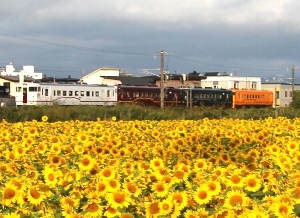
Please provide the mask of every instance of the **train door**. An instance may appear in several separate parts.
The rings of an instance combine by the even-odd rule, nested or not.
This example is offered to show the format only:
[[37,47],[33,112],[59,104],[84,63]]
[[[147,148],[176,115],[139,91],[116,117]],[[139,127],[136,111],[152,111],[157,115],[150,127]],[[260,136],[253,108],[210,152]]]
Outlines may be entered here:
[[27,93],[28,95],[27,91],[28,92],[27,88],[23,87],[23,103],[26,103],[27,105],[27,99],[28,97]]

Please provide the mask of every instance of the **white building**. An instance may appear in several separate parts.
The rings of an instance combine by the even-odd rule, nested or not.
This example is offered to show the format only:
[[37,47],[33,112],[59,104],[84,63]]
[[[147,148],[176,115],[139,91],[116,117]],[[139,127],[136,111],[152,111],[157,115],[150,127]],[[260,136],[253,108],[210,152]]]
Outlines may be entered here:
[[122,69],[120,68],[100,68],[82,77],[81,80],[83,83],[92,84],[113,84],[118,85],[116,84],[121,84],[120,80],[115,80],[107,78],[105,77],[119,77]]
[[207,76],[207,78],[201,80],[201,87],[205,88],[206,87],[214,88],[233,89],[231,88],[240,89],[255,89],[260,90],[262,89],[261,84],[261,77],[256,77],[258,76],[253,77],[243,76]]
[[28,77],[30,77],[34,79],[35,80],[39,80],[43,78],[44,76],[44,74],[40,72],[35,72],[34,70],[34,66],[30,65],[26,65],[22,67],[24,68],[19,72],[16,72],[14,67],[12,63],[11,63],[7,65],[6,66],[4,70],[3,68],[0,72],[0,76],[19,76],[21,71],[23,72],[23,76]]

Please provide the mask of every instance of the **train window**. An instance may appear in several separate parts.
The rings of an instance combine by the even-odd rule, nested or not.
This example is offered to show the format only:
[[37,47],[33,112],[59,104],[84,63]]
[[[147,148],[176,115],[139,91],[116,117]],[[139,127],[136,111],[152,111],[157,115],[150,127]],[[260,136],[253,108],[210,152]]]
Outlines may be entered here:
[[285,97],[288,97],[288,93],[289,92],[285,91]]
[[63,96],[67,96],[67,91],[64,90],[63,92]]
[[90,91],[86,91],[86,96],[90,96]]
[[107,97],[110,97],[110,92],[111,91],[107,90]]
[[139,92],[135,92],[134,94],[135,95],[133,96],[138,98],[139,96]]
[[[59,89],[57,92],[57,96],[61,96],[61,91]],[[45,97],[46,95],[46,88],[45,90]]]
[[98,97],[99,97],[99,91],[95,91],[95,96]]
[[22,90],[22,88],[20,87],[16,87],[16,92],[21,92]]
[[45,96],[48,96],[48,89],[45,89]]
[[79,91],[75,91],[75,96],[79,96]]
[[53,96],[56,96],[56,90],[53,91]]
[[144,93],[142,91],[141,93],[141,97],[144,97]]
[[80,93],[80,97],[81,95],[83,98],[84,94],[84,91],[81,91]]
[[150,92],[149,94],[149,98],[152,98],[153,97],[153,93]]
[[37,91],[37,87],[29,87],[29,92],[36,92]]
[[280,95],[279,96],[279,91],[276,91],[275,96],[276,99],[279,99]]
[[227,92],[226,97],[226,99],[229,99],[229,94]]
[[149,97],[148,96],[148,92],[145,92],[145,98]]
[[41,90],[41,87],[38,87],[38,92],[42,91]]
[[71,91],[69,91],[69,96],[73,96],[73,92]]

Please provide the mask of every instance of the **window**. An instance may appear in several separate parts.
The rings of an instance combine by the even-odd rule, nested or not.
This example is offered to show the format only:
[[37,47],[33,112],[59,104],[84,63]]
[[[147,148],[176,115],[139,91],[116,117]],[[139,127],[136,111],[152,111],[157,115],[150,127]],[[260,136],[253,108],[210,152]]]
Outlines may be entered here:
[[84,91],[81,91],[80,95],[83,97],[84,95]]
[[53,96],[56,96],[56,90],[53,91]]
[[36,92],[37,91],[37,87],[29,87],[29,92]]
[[50,90],[46,89],[45,90],[45,96],[48,96],[49,91],[48,93],[48,91]]
[[288,93],[289,92],[285,91],[285,97],[288,97]]
[[64,90],[63,92],[63,96],[67,96],[67,91]]
[[20,87],[16,87],[16,92],[21,92],[22,90],[22,88]]
[[73,96],[73,92],[71,91],[69,91],[69,96]]
[[[61,96],[61,91],[59,89],[57,92],[57,96]],[[45,93],[46,93],[46,89],[45,88]],[[46,94],[45,94],[45,95],[46,95]]]
[[99,91],[95,91],[95,96],[98,97],[99,97]]
[[235,89],[239,89],[239,81],[234,81],[234,87]]
[[90,91],[86,91],[86,96],[90,96]]
[[256,89],[257,87],[257,83],[256,82],[252,82],[251,87],[252,89]]
[[290,97],[293,97],[293,93],[294,92],[290,91]]
[[79,96],[79,91],[75,91],[75,96]]
[[276,91],[275,94],[275,98],[278,99],[280,98],[279,91]]
[[110,90],[107,90],[107,97],[110,97]]

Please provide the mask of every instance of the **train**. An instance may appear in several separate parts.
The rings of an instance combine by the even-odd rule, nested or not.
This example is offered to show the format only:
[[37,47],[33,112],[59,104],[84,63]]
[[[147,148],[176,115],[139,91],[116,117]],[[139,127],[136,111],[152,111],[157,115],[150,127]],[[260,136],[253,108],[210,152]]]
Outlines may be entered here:
[[111,106],[115,106],[117,103],[117,90],[116,86],[112,85],[94,85],[70,83],[30,83],[26,89],[23,88],[23,92],[18,93],[16,97],[16,101],[17,105],[50,105],[48,106],[57,105],[88,105]]
[[[161,87],[154,85],[145,86],[113,85],[97,85],[79,84],[57,83],[32,83],[16,95],[16,105],[89,105],[112,106],[126,104],[136,104],[144,106],[161,106]],[[191,88],[185,88],[165,87],[163,90],[164,94],[163,99],[163,105],[173,107],[197,107],[201,106],[214,107],[234,108],[247,107],[269,107],[273,106],[274,99],[273,92],[265,90],[245,89],[217,89],[197,87]]]
[[12,106],[16,106],[16,102],[15,97],[10,95],[10,87],[9,83],[5,83],[4,85],[0,86],[0,107]]
[[[272,107],[274,100],[273,92],[266,90],[244,89],[217,89],[197,87],[191,88],[180,88],[166,87],[164,90],[164,94],[163,101],[165,106],[179,106],[196,107],[202,106],[231,108],[250,107]],[[118,86],[118,103],[123,104],[127,103],[144,105],[147,106],[161,106],[161,88],[153,86]]]

